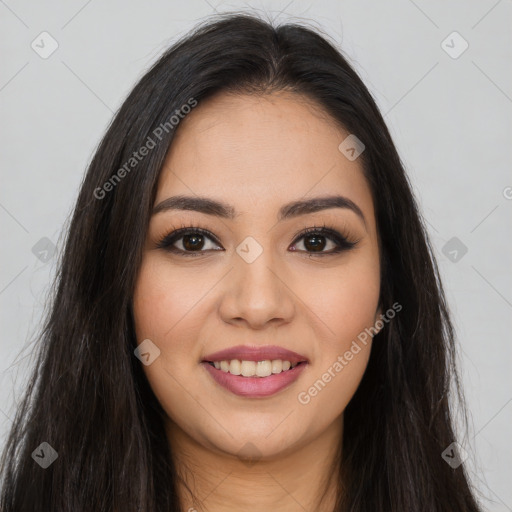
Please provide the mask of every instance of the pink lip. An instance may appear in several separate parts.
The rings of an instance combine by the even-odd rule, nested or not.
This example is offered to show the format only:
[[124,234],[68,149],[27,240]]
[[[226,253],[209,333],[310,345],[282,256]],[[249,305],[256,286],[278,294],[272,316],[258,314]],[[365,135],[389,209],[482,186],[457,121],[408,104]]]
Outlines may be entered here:
[[219,362],[225,360],[229,361],[234,359],[252,361],[275,360],[283,360],[290,361],[290,363],[309,362],[307,358],[297,353],[278,346],[269,345],[260,347],[254,346],[249,346],[240,345],[228,348],[208,355],[203,358],[203,362]]
[[[249,398],[253,398],[266,397],[274,394],[286,387],[296,380],[308,364],[304,362],[288,370],[265,377],[246,377],[233,375],[216,368],[204,360],[201,364],[209,373],[217,383],[233,393],[237,395]],[[251,360],[245,355],[244,360]]]

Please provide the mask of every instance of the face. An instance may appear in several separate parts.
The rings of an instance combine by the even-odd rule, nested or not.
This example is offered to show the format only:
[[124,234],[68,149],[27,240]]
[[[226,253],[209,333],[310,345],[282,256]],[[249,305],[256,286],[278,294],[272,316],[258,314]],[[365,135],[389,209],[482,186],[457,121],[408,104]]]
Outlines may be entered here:
[[[344,410],[356,390],[365,371],[371,347],[371,337],[361,344],[361,333],[374,325],[378,316],[380,271],[378,239],[371,192],[358,159],[351,161],[337,148],[349,134],[303,97],[289,93],[275,93],[262,97],[223,94],[199,104],[180,124],[159,179],[158,189],[133,299],[133,309],[138,343],[148,339],[158,357],[143,367],[151,387],[167,415],[167,426],[184,434],[209,451],[235,455],[249,445],[263,458],[293,452],[329,430],[341,429]],[[203,361],[212,353],[239,345],[261,348],[271,344],[298,353],[305,362],[287,371],[297,371],[295,378],[283,381],[284,372],[267,377],[227,376],[231,381],[276,379],[285,387],[266,395],[253,391],[265,387],[257,383],[249,395],[222,386],[212,372],[227,373]],[[218,208],[200,211],[191,203],[171,206],[166,200],[178,196],[209,199],[223,204],[232,215],[220,216]],[[341,195],[337,202],[318,206],[285,208],[288,204]],[[242,362],[249,374],[253,367]],[[264,373],[270,367],[258,363]]]

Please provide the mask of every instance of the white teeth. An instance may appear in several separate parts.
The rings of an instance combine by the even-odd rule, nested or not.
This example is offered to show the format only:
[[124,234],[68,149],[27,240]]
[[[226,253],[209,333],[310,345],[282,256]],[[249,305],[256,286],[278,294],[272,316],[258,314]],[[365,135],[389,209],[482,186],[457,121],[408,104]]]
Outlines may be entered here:
[[283,362],[280,360],[273,360],[272,363],[272,373],[275,374],[280,373],[283,369]]
[[229,363],[228,368],[228,370],[231,374],[236,375],[240,375],[241,373],[241,362],[238,360],[233,360]]
[[228,372],[234,375],[241,375],[245,377],[266,377],[273,374],[277,374],[295,367],[298,363],[293,364],[289,361],[277,360],[249,361],[235,359],[230,361],[226,360],[222,361],[217,361],[213,363],[215,368],[224,372]]
[[256,375],[256,362],[252,361],[241,361],[241,375],[245,377],[248,377]]
[[256,376],[260,377],[264,377],[269,376],[272,374],[272,364],[270,360],[263,360],[265,361],[260,361],[256,363]]

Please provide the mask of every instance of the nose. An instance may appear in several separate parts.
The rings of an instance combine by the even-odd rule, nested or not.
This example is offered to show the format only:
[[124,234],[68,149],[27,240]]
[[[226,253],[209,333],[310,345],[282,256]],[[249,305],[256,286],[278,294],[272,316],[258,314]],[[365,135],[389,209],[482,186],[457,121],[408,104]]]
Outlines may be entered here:
[[219,310],[220,315],[225,322],[233,324],[245,324],[252,329],[261,330],[272,324],[276,325],[290,323],[296,310],[292,283],[287,283],[290,279],[281,265],[277,265],[270,250],[265,249],[256,260],[249,263],[237,254],[233,257],[234,268],[229,274]]

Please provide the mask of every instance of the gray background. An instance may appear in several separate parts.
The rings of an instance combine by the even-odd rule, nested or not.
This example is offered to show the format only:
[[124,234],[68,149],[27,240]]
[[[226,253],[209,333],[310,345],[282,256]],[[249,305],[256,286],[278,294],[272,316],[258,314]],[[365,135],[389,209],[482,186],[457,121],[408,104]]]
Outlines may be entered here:
[[[471,477],[485,501],[487,511],[512,511],[511,462],[512,389],[510,371],[512,348],[510,341],[512,294],[510,227],[512,223],[512,177],[509,171],[512,128],[511,41],[512,0],[458,1],[332,1],[218,2],[207,0],[130,2],[89,0],[33,2],[9,0],[0,2],[0,24],[2,63],[0,70],[1,168],[0,212],[2,258],[0,280],[1,327],[0,394],[0,432],[3,444],[31,363],[35,337],[62,242],[62,230],[74,202],[85,168],[112,115],[136,81],[167,46],[214,11],[243,10],[266,13],[278,20],[307,20],[336,39],[374,95],[386,119],[420,201],[438,259],[460,343],[461,372],[470,414],[470,436],[459,440],[470,454],[468,461]],[[46,30],[59,46],[47,59],[39,55],[52,49],[49,37],[39,35]],[[450,35],[456,30],[463,39]]]

